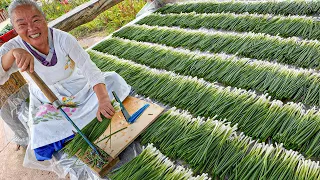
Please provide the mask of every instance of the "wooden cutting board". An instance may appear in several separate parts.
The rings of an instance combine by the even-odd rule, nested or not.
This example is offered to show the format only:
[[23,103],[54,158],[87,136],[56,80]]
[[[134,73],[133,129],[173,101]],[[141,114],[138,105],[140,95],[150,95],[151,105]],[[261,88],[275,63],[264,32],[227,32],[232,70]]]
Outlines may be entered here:
[[95,143],[99,147],[103,150],[114,159],[129,145],[150,125],[151,125],[162,112],[165,109],[159,106],[139,99],[134,97],[128,96],[123,102],[123,104],[129,113],[131,115],[146,104],[151,104],[136,121],[135,123],[131,124],[127,123],[121,111],[116,113],[113,117],[111,121],[111,134],[123,128],[127,127],[127,128],[113,135],[109,141],[106,139],[98,143],[97,142],[110,134],[110,125],[104,133]]

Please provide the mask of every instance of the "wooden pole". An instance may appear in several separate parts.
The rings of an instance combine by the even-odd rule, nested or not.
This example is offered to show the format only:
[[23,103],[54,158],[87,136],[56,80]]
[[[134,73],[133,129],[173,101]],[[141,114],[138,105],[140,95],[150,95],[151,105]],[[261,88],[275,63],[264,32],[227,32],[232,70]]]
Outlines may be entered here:
[[52,27],[65,31],[69,31],[81,25],[91,21],[95,18],[101,13],[122,1],[124,0],[92,0],[79,6],[65,14],[54,20],[49,23],[49,26]]

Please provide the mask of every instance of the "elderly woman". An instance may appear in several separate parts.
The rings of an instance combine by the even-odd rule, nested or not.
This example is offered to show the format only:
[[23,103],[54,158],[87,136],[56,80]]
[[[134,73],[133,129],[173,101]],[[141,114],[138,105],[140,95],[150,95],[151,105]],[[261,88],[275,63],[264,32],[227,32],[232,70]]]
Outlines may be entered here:
[[50,88],[60,100],[64,104],[70,106],[63,109],[81,129],[96,117],[101,121],[102,114],[107,118],[111,118],[115,112],[109,98],[113,98],[111,91],[115,91],[122,101],[129,94],[130,86],[117,73],[113,72],[102,73],[90,59],[89,55],[83,50],[74,37],[67,33],[53,28],[49,28],[43,12],[37,4],[30,0],[14,0],[9,7],[9,14],[13,26],[18,35],[17,37],[4,44],[0,49],[0,84],[5,83],[13,72],[20,70],[29,83],[30,99],[30,106],[28,123],[30,130],[30,142],[29,144],[34,151],[38,160],[46,160],[51,158],[53,152],[61,149],[64,141],[72,136],[74,129],[50,103],[37,86],[25,71],[36,72]]

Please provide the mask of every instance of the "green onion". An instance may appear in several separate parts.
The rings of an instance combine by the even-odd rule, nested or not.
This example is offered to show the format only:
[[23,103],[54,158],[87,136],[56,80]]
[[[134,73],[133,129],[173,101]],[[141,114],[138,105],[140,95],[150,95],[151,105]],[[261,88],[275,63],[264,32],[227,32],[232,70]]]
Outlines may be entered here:
[[[284,149],[281,144],[275,146],[263,143],[258,143],[242,133],[239,134],[236,126],[231,127],[229,122],[219,121],[213,119],[193,118],[186,112],[172,109],[159,117],[142,135],[142,143],[154,143],[166,156],[179,159],[184,161],[191,166],[195,173],[209,173],[212,177],[236,179],[300,179],[300,173],[307,179],[317,179],[320,172],[319,162],[305,160],[302,155],[294,151]],[[178,130],[180,133],[173,133]]]
[[180,74],[200,77],[211,82],[217,81],[223,84],[246,89],[253,89],[257,91],[269,93],[273,97],[280,100],[292,100],[295,102],[302,102],[308,105],[320,105],[320,95],[315,87],[320,87],[319,74],[313,72],[309,70],[299,70],[287,67],[279,64],[260,61],[252,61],[248,59],[233,57],[227,57],[223,54],[205,55],[178,50],[158,45],[153,45],[115,38],[110,38],[101,43],[93,49],[95,50],[133,61],[137,63],[144,64],[153,68],[160,68]]
[[[93,61],[96,62],[98,67],[105,71],[116,71],[133,87],[137,93],[150,97],[168,105],[173,106],[190,111],[193,115],[198,116],[211,117],[216,114],[220,118],[226,118],[233,125],[238,124],[239,129],[248,135],[263,141],[270,137],[277,138],[277,142],[284,143],[284,146],[304,153],[308,157],[320,157],[320,150],[316,148],[311,150],[312,147],[318,146],[319,134],[316,133],[320,131],[319,119],[319,115],[310,117],[311,113],[301,113],[302,105],[291,103],[285,104],[284,107],[276,101],[272,101],[264,96],[258,96],[254,93],[239,89],[235,89],[227,88],[211,84],[198,79],[189,77],[176,75],[170,72],[159,71],[142,66],[129,61],[120,60],[113,56],[109,56],[93,51],[88,51]],[[302,122],[301,117],[306,117]],[[291,129],[297,129],[297,131],[291,131]],[[281,116],[277,116],[280,112]]]
[[165,26],[172,27],[177,26],[181,28],[186,28],[197,29],[202,28],[223,30],[241,32],[247,32],[264,33],[272,35],[278,35],[282,37],[289,37],[294,36],[301,37],[307,39],[320,39],[320,22],[314,18],[310,17],[294,16],[287,17],[283,16],[279,16],[252,14],[240,14],[226,13],[204,14],[189,13],[177,14],[167,14],[163,15],[155,13],[145,17],[141,20],[136,23],[141,25],[145,24],[151,26]]
[[269,61],[276,61],[279,63],[289,64],[305,68],[315,68],[319,69],[320,49],[319,51],[320,43],[317,41],[307,41],[303,40],[299,42],[297,38],[288,38],[284,39],[277,36],[273,36],[262,34],[246,33],[238,34],[240,33],[220,32],[211,32],[200,30],[191,30],[163,27],[144,26],[132,25],[133,26],[128,26],[114,33],[112,37],[118,37],[132,40],[155,43],[162,44],[174,47],[181,47],[192,50],[199,50],[205,52],[210,52],[214,53],[223,52],[231,54],[235,54],[239,56]]
[[[94,120],[93,120],[81,130],[83,134],[85,134],[87,137],[91,142],[95,142],[105,131],[109,125],[111,121],[108,119],[104,117],[102,117],[102,122],[98,121],[96,117]],[[84,156],[86,152],[90,151],[91,149],[87,143],[82,137],[81,135],[77,134],[75,136],[62,150],[67,153],[70,157],[75,155],[75,154],[79,152],[80,157]]]
[[137,180],[146,179],[161,180],[165,179],[176,180],[207,180],[208,178],[206,174],[202,174],[201,176],[195,176],[197,177],[192,176],[192,172],[190,170],[186,169],[181,166],[176,166],[166,157],[158,150],[151,145],[153,144],[149,144],[143,151],[142,153],[116,171],[109,177],[113,180],[118,180],[116,179],[122,180],[126,179]]
[[156,11],[163,14],[172,13],[186,13],[190,12],[203,13],[215,13],[213,12],[219,13],[226,12],[243,13],[248,12],[248,13],[271,14],[294,15],[318,15],[320,10],[320,3],[317,1],[276,1],[254,2],[244,2],[246,1],[238,2],[233,1],[231,2],[218,2],[212,1],[214,2],[193,2],[181,3],[169,4]]

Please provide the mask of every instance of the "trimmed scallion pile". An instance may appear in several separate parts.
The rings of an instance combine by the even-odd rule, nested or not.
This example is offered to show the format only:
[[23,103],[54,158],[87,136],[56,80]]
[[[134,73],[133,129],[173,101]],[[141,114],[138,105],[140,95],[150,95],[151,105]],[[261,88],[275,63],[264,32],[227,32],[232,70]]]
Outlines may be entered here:
[[153,27],[142,25],[143,26],[134,25],[132,26],[128,26],[113,34],[114,37],[119,37],[132,40],[156,43],[174,47],[183,47],[192,50],[197,50],[215,53],[222,52],[231,54],[235,54],[240,56],[262,60],[275,61],[281,63],[310,68],[315,68],[319,69],[320,49],[320,43],[317,41],[299,41],[295,38],[290,38],[284,39],[277,36],[273,36],[262,34],[246,33],[240,34],[236,33],[216,32],[209,32],[201,30],[189,30],[164,27]]
[[117,57],[134,61],[140,64],[144,64],[153,68],[160,68],[180,74],[199,77],[211,82],[217,81],[225,85],[242,88],[247,90],[252,89],[262,92],[267,92],[273,97],[280,100],[291,100],[295,102],[302,102],[308,105],[320,105],[320,93],[318,93],[320,84],[320,74],[311,72],[311,70],[295,69],[275,63],[271,63],[263,61],[254,61],[244,58],[240,59],[235,56],[231,57],[221,54],[206,55],[183,51],[178,51],[175,49],[157,45],[148,44],[116,38],[112,38],[100,43],[93,49],[98,51],[113,55]]
[[318,179],[320,175],[320,169],[319,162],[316,162],[304,159],[303,156],[294,151],[285,149],[280,145],[274,146],[256,142],[241,133],[237,134],[237,128],[229,123],[212,119],[197,118],[193,118],[186,112],[171,110],[160,116],[147,130],[142,136],[142,143],[154,143],[165,155],[169,157],[181,159],[188,163],[196,173],[208,173],[214,177],[236,179]]
[[[168,5],[138,22],[146,25],[130,25],[113,34],[113,38],[108,39],[88,51],[92,59],[102,71],[117,71],[135,90],[139,94],[149,97],[161,103],[180,108],[185,111],[168,110],[142,134],[142,143],[152,143],[168,157],[181,160],[196,173],[207,173],[214,178],[225,179],[320,179],[320,112],[318,108],[304,105],[320,106],[320,82],[318,70],[320,69],[320,43],[316,40],[303,40],[296,38],[319,39],[320,35],[318,19],[320,2],[285,1],[282,2],[197,2]],[[158,151],[149,146],[144,152],[112,175],[113,179],[192,179],[190,171],[176,166]],[[281,16],[282,15],[311,15],[314,17],[298,16]],[[269,94],[274,98],[279,100],[272,100]]]
[[192,172],[190,170],[186,169],[181,166],[176,166],[166,157],[158,150],[151,145],[148,145],[143,151],[143,152],[128,163],[124,165],[109,177],[113,180],[125,180],[123,179],[137,180],[147,179],[158,180],[210,180],[206,174],[199,176],[192,176]]
[[221,119],[225,118],[233,124],[238,124],[239,129],[248,135],[254,138],[258,138],[262,141],[266,141],[271,136],[275,141],[283,143],[286,148],[297,150],[306,154],[307,157],[320,157],[320,149],[319,145],[320,133],[320,114],[313,109],[304,112],[303,108],[300,104],[290,103],[284,104],[279,101],[271,101],[265,96],[259,96],[254,93],[239,89],[235,89],[227,88],[215,85],[196,78],[181,76],[168,72],[155,70],[127,61],[120,60],[113,56],[109,56],[93,51],[88,51],[93,61],[104,71],[116,71],[133,87],[137,93],[150,97],[164,103],[183,109],[190,111],[193,115],[198,116],[211,117],[218,114]]
[[219,29],[231,31],[243,32],[247,32],[264,33],[272,35],[278,35],[282,37],[288,37],[295,36],[300,37],[306,39],[320,39],[320,22],[314,18],[309,17],[293,16],[288,17],[267,15],[249,14],[218,13],[216,14],[201,14],[189,13],[187,14],[168,14],[164,15],[158,14],[152,14],[144,18],[136,23],[141,25],[145,24],[151,26],[169,26],[167,27],[177,26],[181,28],[186,28],[197,29],[201,28],[214,29]]
[[[85,134],[89,140],[93,143],[103,134],[109,125],[111,121],[111,120],[106,118],[102,115],[102,122],[98,121],[97,117],[93,120],[81,130],[83,134]],[[69,156],[73,156],[78,153],[80,157],[84,156],[87,152],[91,153],[91,149],[87,143],[82,137],[81,135],[77,134],[76,135],[63,149],[63,151],[67,153]]]
[[195,2],[187,3],[169,4],[162,8],[157,11],[164,14],[171,13],[195,12],[200,13],[217,13],[226,12],[243,13],[247,12],[251,13],[268,14],[295,15],[319,15],[320,9],[320,2],[316,1],[285,1],[279,2],[281,1],[255,2],[216,2]]
[[[93,143],[102,135],[110,124],[111,120],[106,118],[102,114],[102,122],[98,121],[97,117],[94,119],[81,130],[83,134],[85,134],[88,139]],[[77,133],[73,139],[63,148],[63,151],[67,153],[70,157],[73,156],[78,153],[78,156],[82,157],[83,156],[87,153],[91,154],[92,150],[89,146],[87,142],[83,139],[81,135]],[[114,107],[115,111],[116,112],[120,111],[120,105],[114,98],[111,102],[112,106]],[[122,129],[112,134],[111,133],[111,125],[110,128],[110,135],[107,137],[110,138],[114,134],[124,129]],[[104,155],[105,155],[106,158],[108,156],[105,152],[101,150],[100,153]]]

